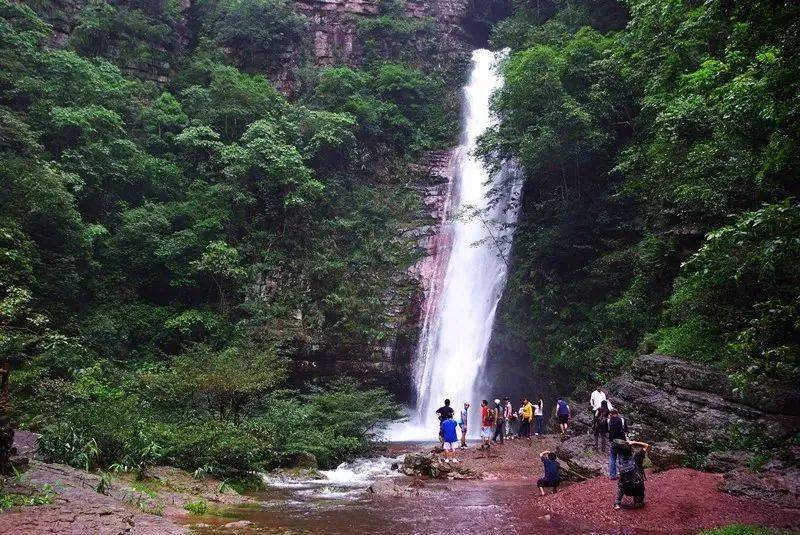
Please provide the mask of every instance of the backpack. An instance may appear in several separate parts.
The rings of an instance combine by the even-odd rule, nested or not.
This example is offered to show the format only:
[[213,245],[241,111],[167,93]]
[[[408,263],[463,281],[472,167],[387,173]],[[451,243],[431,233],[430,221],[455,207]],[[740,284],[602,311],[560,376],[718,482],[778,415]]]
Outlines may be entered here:
[[566,401],[560,400],[558,402],[558,406],[557,413],[560,415],[564,415],[568,414],[568,407]]
[[630,495],[638,494],[639,490],[644,483],[643,475],[635,461],[633,454],[627,457],[618,457],[618,463],[619,483],[622,487],[625,494]]
[[619,416],[610,418],[608,423],[609,437],[611,440],[618,439],[626,439],[625,426],[623,419]]
[[487,413],[487,422],[492,423],[495,421],[495,411],[490,409]]

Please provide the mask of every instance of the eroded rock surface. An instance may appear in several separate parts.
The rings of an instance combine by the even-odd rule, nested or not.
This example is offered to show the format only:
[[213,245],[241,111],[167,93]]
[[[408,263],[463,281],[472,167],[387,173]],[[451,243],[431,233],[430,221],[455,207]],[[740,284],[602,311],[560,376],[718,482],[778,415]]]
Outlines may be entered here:
[[619,407],[634,426],[635,436],[647,441],[672,440],[689,451],[726,439],[733,428],[757,427],[775,438],[784,439],[800,429],[800,393],[778,388],[772,402],[766,393],[748,392],[748,396],[743,396],[733,389],[727,375],[711,367],[668,356],[655,354],[640,356],[634,362],[630,372],[609,384],[610,399]]

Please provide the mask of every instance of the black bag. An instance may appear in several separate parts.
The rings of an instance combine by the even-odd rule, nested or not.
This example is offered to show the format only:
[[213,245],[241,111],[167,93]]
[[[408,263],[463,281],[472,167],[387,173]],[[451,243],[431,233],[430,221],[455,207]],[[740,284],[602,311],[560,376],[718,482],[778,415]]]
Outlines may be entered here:
[[643,474],[636,462],[633,455],[626,457],[618,456],[618,463],[619,483],[622,487],[625,494],[630,496],[640,494],[644,483]]

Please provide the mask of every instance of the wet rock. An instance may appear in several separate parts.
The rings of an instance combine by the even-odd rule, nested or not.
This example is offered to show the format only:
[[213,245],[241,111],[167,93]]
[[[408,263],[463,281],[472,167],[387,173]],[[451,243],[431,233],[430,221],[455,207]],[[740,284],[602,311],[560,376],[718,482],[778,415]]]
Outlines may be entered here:
[[687,456],[687,452],[677,444],[671,441],[661,441],[653,444],[653,447],[648,456],[653,466],[654,470],[659,471],[665,470],[682,466]]
[[229,530],[240,529],[249,527],[254,526],[253,522],[245,520],[238,521],[232,522],[222,525],[222,529]]
[[367,488],[366,493],[384,496],[409,496],[416,495],[419,493],[418,489],[411,486],[400,485],[395,482],[390,480],[383,479],[375,481],[375,482]]
[[480,474],[462,465],[461,463],[449,462],[435,454],[412,453],[405,456],[402,472],[408,475],[420,475],[443,479],[475,479],[480,478]]
[[763,471],[757,472],[741,467],[728,472],[723,477],[723,490],[732,494],[767,501],[777,506],[791,508],[800,508],[800,467],[787,467],[778,462],[767,466]]
[[740,467],[748,467],[753,454],[747,451],[735,450],[727,450],[725,451],[718,451],[710,453],[703,465],[704,469],[711,472],[725,473]]
[[608,463],[608,453],[599,452],[594,449],[594,436],[585,434],[564,440],[556,449],[556,456],[567,464],[565,473],[571,480],[584,480],[606,474]]

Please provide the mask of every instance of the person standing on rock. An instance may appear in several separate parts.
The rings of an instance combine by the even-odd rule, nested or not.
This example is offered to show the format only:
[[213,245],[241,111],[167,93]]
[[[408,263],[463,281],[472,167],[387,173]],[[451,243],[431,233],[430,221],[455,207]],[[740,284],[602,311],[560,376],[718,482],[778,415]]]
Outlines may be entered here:
[[521,411],[522,411],[521,421],[519,435],[520,438],[524,437],[528,438],[529,442],[531,441],[531,425],[533,418],[533,407],[528,398],[523,398]]
[[505,429],[505,435],[507,439],[513,439],[512,429],[511,431],[512,422],[516,419],[516,415],[514,411],[511,403],[508,397],[504,397],[504,407]]
[[603,391],[601,386],[597,386],[596,390],[591,394],[590,401],[591,410],[596,414],[600,407],[603,401],[607,399],[606,395]]
[[441,426],[442,422],[447,419],[452,418],[454,414],[454,410],[450,405],[450,399],[445,399],[443,406],[436,410],[436,414],[438,415],[439,423],[439,436],[440,446],[443,447],[444,445],[444,440],[442,435]]
[[448,461],[455,458],[455,449],[458,443],[458,438],[456,429],[457,427],[457,422],[451,416],[441,422],[441,433],[443,440],[443,445],[445,458]]
[[620,414],[618,410],[611,410],[608,420],[608,435],[611,442],[609,462],[609,479],[613,480],[617,480],[617,459],[618,455],[616,441],[627,442],[627,424],[625,420]]
[[481,449],[489,450],[493,432],[492,426],[494,418],[493,411],[489,408],[487,400],[482,400],[481,405],[481,436],[482,442]]
[[494,431],[492,441],[497,443],[499,438],[499,443],[504,444],[505,416],[505,409],[499,398],[494,400],[494,406],[493,411],[495,416],[494,427]]
[[537,486],[542,496],[545,496],[544,488],[551,487],[553,488],[553,493],[555,494],[560,483],[560,467],[555,453],[547,450],[540,453],[540,457],[544,470],[544,476],[537,481]]
[[461,448],[467,448],[466,438],[468,430],[468,413],[470,406],[470,402],[465,402],[462,410],[460,414],[460,418],[459,425],[461,429]]
[[536,436],[544,435],[543,412],[543,398],[540,396],[537,403],[533,405],[534,410],[535,426],[535,432]]
[[[619,474],[618,489],[614,505],[615,510],[619,510],[624,496],[633,496],[634,507],[644,507],[645,486],[644,459],[651,449],[651,445],[643,442],[625,441],[617,439],[612,445],[612,449],[616,449],[618,453]],[[637,451],[633,453],[633,447],[642,447]]]
[[560,398],[557,401],[557,416],[558,422],[560,426],[562,435],[566,433],[568,429],[568,424],[571,417],[571,410],[567,402],[564,399]]
[[604,399],[597,410],[593,422],[594,445],[595,451],[600,451],[598,448],[598,442],[601,437],[602,440],[602,451],[606,452],[606,441],[609,431],[608,424],[608,420],[610,413],[607,400]]

